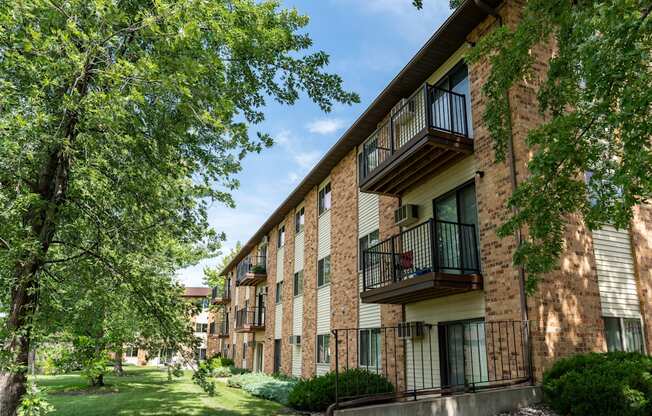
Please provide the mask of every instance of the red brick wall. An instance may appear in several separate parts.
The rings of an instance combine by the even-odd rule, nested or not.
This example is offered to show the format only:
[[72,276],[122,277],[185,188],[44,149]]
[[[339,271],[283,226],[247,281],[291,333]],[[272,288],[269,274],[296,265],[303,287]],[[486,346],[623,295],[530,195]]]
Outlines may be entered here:
[[[591,235],[577,217],[571,217],[566,233],[566,245],[558,270],[543,277],[535,294],[528,298],[529,319],[533,322],[533,360],[537,376],[556,358],[578,352],[602,350],[605,346]],[[482,264],[483,270],[487,320],[521,320],[519,270],[512,265],[512,255],[516,247],[516,237],[497,238],[496,230],[511,214],[505,205],[512,191],[509,161],[496,164],[492,141],[482,121],[485,100],[480,91],[489,74],[490,67],[485,60],[469,67],[475,141],[475,155],[479,171],[484,171],[484,177],[476,180]],[[537,87],[545,75],[546,63],[553,51],[549,46],[539,46],[531,50],[536,62],[534,76],[526,81],[519,82],[509,91],[517,175],[519,182],[527,174],[526,165],[530,155],[524,140],[528,131],[542,122],[543,118],[538,111],[536,96]],[[506,25],[513,25],[519,17],[519,2],[508,2],[500,11]],[[494,18],[489,18],[470,35],[470,40],[475,41],[495,24]]]
[[652,354],[652,205],[646,204],[636,208],[631,227],[633,252],[635,263],[635,270],[637,278],[637,284],[644,325],[644,331],[646,339],[646,351]]
[[294,258],[295,229],[294,224],[294,210],[286,217],[285,224],[285,237],[284,260],[284,280],[282,297],[283,311],[282,340],[281,371],[288,375],[292,373],[292,346],[289,342],[289,338],[292,334],[293,326],[293,290]]
[[264,363],[263,372],[270,374],[274,372],[274,333],[275,321],[274,317],[275,309],[276,275],[278,227],[276,227],[268,234],[269,240],[267,251],[267,281],[266,312],[264,351]]
[[305,220],[304,237],[305,241],[304,252],[304,256],[303,317],[303,325],[301,346],[302,350],[302,377],[312,377],[315,373],[316,324],[317,292],[317,193],[318,192],[316,187],[308,193],[305,199]]
[[[356,151],[352,149],[332,171],[331,176],[332,193],[331,230],[331,329],[356,328],[358,321],[358,275],[357,271],[358,217],[357,162]],[[348,354],[350,367],[357,363],[357,352],[354,347]],[[331,341],[331,368],[335,370],[335,348],[334,337]],[[354,331],[349,333],[349,345],[356,345],[356,336]],[[345,367],[344,358],[346,354],[341,354],[340,366]],[[341,345],[346,345],[343,339]]]

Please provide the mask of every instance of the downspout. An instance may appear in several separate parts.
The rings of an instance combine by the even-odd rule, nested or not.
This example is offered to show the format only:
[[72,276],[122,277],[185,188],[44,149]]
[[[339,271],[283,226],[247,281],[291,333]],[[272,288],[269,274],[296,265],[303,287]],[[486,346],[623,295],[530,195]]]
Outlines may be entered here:
[[[521,318],[525,325],[524,331],[527,331],[526,342],[526,351],[528,351],[528,361],[530,381],[533,382],[532,367],[532,347],[530,337],[529,318],[527,302],[527,296],[525,288],[526,278],[524,266],[518,266],[521,312]],[[512,195],[514,194],[518,185],[517,179],[516,160],[512,130],[512,113],[509,93],[507,92],[505,97],[507,104],[510,130],[509,133],[508,147],[510,171],[510,179],[512,190]],[[474,0],[475,4],[486,13],[494,17],[498,22],[500,27],[504,25],[503,20],[497,10],[486,3],[482,0]],[[523,242],[522,230],[519,226],[515,233],[517,247],[521,247]],[[518,214],[518,209],[512,206],[512,211],[514,215]]]

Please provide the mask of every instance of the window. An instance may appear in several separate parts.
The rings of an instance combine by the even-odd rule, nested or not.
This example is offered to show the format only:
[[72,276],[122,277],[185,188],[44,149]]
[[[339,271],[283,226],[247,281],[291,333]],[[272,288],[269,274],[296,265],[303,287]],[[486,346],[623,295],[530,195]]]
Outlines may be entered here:
[[282,299],[283,281],[276,283],[276,287],[275,300],[277,304],[281,303]]
[[214,335],[216,332],[215,327],[216,329],[216,324],[215,322],[211,322],[209,326],[209,333],[210,335]]
[[138,348],[133,346],[130,346],[125,349],[125,357],[130,358],[137,357],[138,353]]
[[278,238],[277,247],[279,248],[284,246],[285,238],[285,230],[284,226],[281,226],[279,229],[278,234]]
[[196,351],[195,356],[196,360],[201,361],[206,360],[206,355],[207,351],[206,348],[198,348]]
[[329,283],[330,283],[330,276],[331,272],[330,265],[330,255],[318,261],[318,287],[320,287]]
[[202,311],[204,311],[208,310],[209,306],[209,302],[208,298],[203,298],[201,301],[201,307]]
[[319,198],[318,202],[319,214],[320,215],[327,211],[331,208],[331,186],[328,182],[319,192]]
[[360,366],[375,367],[380,366],[380,348],[381,344],[380,329],[376,328],[372,329],[368,329],[360,330],[359,348]]
[[301,295],[303,291],[303,271],[299,271],[295,273],[294,272],[293,291],[293,295],[296,296]]
[[[375,245],[379,243],[379,232],[380,231],[376,230],[359,239],[359,270],[363,270],[363,260],[364,250]],[[369,260],[373,263],[378,262],[376,261],[380,259],[375,256]]]
[[282,346],[281,339],[275,339],[274,342],[274,356],[273,367],[274,373],[278,373],[280,371],[281,365],[281,350]]
[[303,207],[298,211],[296,212],[295,217],[295,231],[297,234],[303,231],[305,222],[305,211]]
[[322,335],[317,335],[317,364],[326,364],[330,363],[330,348],[329,344],[330,336],[330,335],[326,334]]
[[637,318],[625,318],[605,317],[604,320],[607,339],[608,352],[616,351],[639,352],[644,353],[644,347],[641,320]]
[[208,324],[206,323],[196,323],[195,326],[195,332],[197,332],[206,333],[208,329]]

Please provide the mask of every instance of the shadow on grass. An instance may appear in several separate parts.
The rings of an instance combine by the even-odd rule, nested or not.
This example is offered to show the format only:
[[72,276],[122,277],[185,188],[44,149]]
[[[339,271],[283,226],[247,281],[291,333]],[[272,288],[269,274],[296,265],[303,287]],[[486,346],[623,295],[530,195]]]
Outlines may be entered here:
[[49,401],[55,406],[54,416],[106,416],[110,415],[131,416],[143,416],[156,415],[165,416],[180,415],[203,416],[213,415],[236,416],[272,415],[293,414],[291,410],[285,409],[279,404],[252,397],[241,390],[228,387],[222,383],[218,383],[217,395],[210,397],[191,381],[187,373],[182,379],[167,380],[167,373],[163,370],[155,368],[135,368],[129,370],[125,376],[119,377],[111,375],[106,378],[107,386],[102,388],[89,388],[80,375],[70,375],[39,378],[38,383],[50,389]]

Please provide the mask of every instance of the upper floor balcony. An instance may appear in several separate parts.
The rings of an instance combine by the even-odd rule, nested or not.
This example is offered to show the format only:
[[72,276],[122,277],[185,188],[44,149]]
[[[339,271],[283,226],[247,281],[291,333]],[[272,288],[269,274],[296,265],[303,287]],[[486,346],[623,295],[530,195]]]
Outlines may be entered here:
[[265,281],[267,276],[266,267],[266,256],[259,255],[257,256],[250,255],[244,259],[238,264],[236,272],[236,284],[239,286],[255,286]]
[[227,315],[219,324],[217,330],[217,336],[220,338],[228,338],[229,336],[229,320]]
[[363,251],[363,291],[360,298],[364,303],[404,304],[460,293],[482,288],[482,277],[480,269],[477,235],[475,225],[431,219],[404,231]]
[[246,306],[245,307],[236,311],[236,319],[235,330],[238,332],[250,332],[258,330],[264,330],[265,326],[265,306],[260,306],[254,307]]
[[365,192],[393,195],[399,196],[415,184],[428,177],[441,171],[451,164],[473,152],[473,141],[469,136],[469,122],[467,111],[467,96],[429,84],[425,84],[408,98],[401,101],[400,105],[393,110],[389,116],[364,143],[359,158],[360,189]]
[[213,287],[211,295],[211,300],[213,304],[227,304],[231,301],[231,296],[230,279],[226,279],[223,287]]

